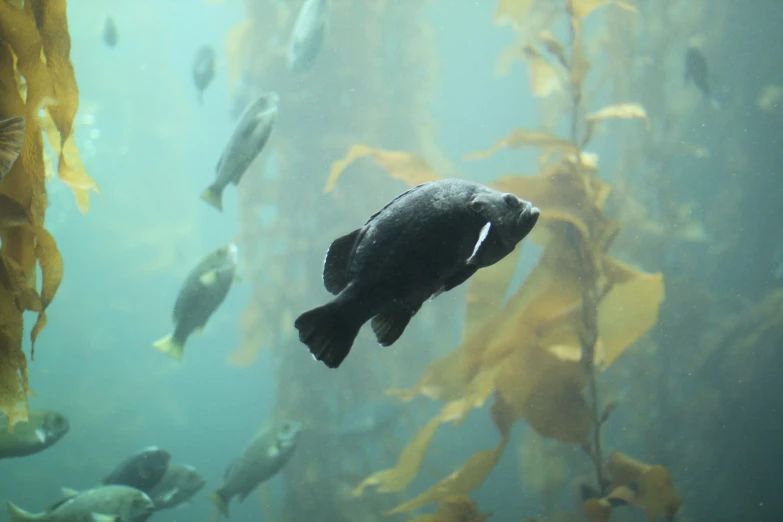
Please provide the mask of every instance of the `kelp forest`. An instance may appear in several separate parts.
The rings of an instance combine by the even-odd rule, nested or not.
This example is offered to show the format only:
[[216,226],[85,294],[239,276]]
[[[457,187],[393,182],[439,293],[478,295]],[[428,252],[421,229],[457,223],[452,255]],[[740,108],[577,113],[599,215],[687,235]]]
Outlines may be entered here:
[[[239,372],[267,372],[275,382],[274,418],[299,420],[304,427],[296,455],[280,474],[284,497],[275,503],[266,484],[254,495],[268,521],[370,522],[589,521],[764,519],[773,508],[758,507],[747,487],[775,480],[764,472],[749,482],[744,475],[765,464],[781,430],[762,419],[778,416],[758,403],[780,393],[778,348],[783,338],[783,292],[772,261],[763,261],[758,281],[743,285],[724,275],[744,259],[773,259],[783,237],[766,219],[743,221],[754,200],[781,201],[781,183],[769,178],[764,190],[745,186],[744,173],[769,170],[761,152],[748,146],[746,112],[781,123],[773,82],[725,102],[718,116],[696,89],[683,87],[683,52],[692,45],[714,58],[729,53],[726,34],[741,23],[730,2],[702,0],[493,0],[494,15],[471,21],[477,38],[490,32],[506,35],[506,45],[493,56],[488,81],[510,84],[518,98],[499,101],[518,121],[491,141],[468,125],[458,131],[465,150],[445,146],[433,105],[440,93],[460,89],[443,79],[439,41],[450,0],[332,0],[327,40],[315,65],[302,75],[291,75],[270,42],[285,39],[302,1],[244,0],[245,18],[225,35],[226,68],[232,100],[240,104],[257,90],[281,92],[281,107],[272,140],[238,187],[242,277],[251,294],[238,321],[241,339],[225,360]],[[447,178],[470,179],[530,201],[542,211],[534,231],[505,259],[476,273],[466,284],[425,304],[394,347],[379,347],[368,327],[361,331],[349,359],[335,371],[315,362],[294,329],[295,316],[325,300],[321,272],[330,241],[357,227],[394,196],[420,183]],[[24,420],[36,378],[33,347],[46,322],[46,311],[72,259],[62,259],[45,223],[47,180],[69,184],[83,213],[97,185],[84,170],[71,134],[79,99],[63,0],[0,1],[0,115],[26,115],[25,146],[15,166],[0,183],[0,408],[13,420]],[[392,419],[363,441],[330,436],[345,414],[369,402],[387,405]],[[687,188],[704,164],[721,166],[701,191]],[[777,234],[749,255],[748,228],[755,234]],[[480,110],[488,100],[465,99],[463,107],[444,107],[448,111]],[[21,318],[26,310],[37,313],[27,339]],[[720,130],[720,140],[705,135],[703,120]],[[259,368],[266,351],[272,368]]]

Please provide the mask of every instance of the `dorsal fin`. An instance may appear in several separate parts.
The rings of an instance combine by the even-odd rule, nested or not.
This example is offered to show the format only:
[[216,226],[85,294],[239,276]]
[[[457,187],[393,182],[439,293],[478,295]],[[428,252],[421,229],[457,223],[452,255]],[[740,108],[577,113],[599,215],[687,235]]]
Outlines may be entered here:
[[324,263],[323,278],[325,288],[331,293],[336,295],[342,291],[347,285],[349,281],[348,276],[349,268],[353,250],[363,228],[357,229],[346,235],[340,237],[333,241],[327,252]]
[[390,201],[383,207],[375,213],[369,218],[365,224],[369,223],[379,215],[390,206],[399,200],[409,195],[413,192],[421,188],[435,182],[431,181],[430,182],[426,182],[411,188],[405,191],[394,198]]

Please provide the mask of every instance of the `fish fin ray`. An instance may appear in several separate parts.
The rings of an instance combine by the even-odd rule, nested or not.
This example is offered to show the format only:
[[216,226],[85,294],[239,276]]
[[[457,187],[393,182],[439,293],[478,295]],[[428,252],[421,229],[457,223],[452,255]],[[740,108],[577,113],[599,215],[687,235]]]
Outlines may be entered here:
[[214,503],[216,507],[221,514],[227,518],[229,517],[229,499],[226,498],[224,493],[222,489],[219,489],[214,492],[208,495],[207,498]]
[[25,119],[20,116],[16,116],[0,121],[0,180],[10,171],[21,152],[24,140]]
[[419,307],[414,308],[398,306],[388,308],[373,318],[371,324],[374,333],[379,344],[383,346],[389,346],[398,340],[403,333],[410,320],[417,312]]
[[222,189],[214,184],[206,188],[202,193],[200,197],[204,201],[221,212],[223,211],[222,198]]
[[334,301],[303,313],[295,320],[295,326],[299,332],[299,340],[307,345],[314,358],[322,362],[331,368],[337,368],[347,356],[364,321],[358,321],[350,316],[341,308],[345,306]]
[[9,501],[7,502],[7,506],[10,522],[28,522],[41,519],[43,516],[28,512]]
[[184,352],[184,345],[181,343],[175,340],[173,335],[169,335],[153,343],[153,346],[160,351],[167,354],[177,361],[182,359]]
[[357,243],[357,239],[364,228],[357,229],[348,234],[334,240],[328,250],[324,261],[323,276],[323,281],[326,289],[331,293],[336,295],[346,287],[349,281],[348,273],[350,262],[354,247]]

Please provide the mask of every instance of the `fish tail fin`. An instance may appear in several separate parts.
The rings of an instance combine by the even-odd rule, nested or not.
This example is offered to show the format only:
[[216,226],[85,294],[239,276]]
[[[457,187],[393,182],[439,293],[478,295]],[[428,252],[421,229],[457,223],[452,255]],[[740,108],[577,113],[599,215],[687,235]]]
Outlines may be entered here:
[[181,360],[184,354],[184,344],[176,339],[173,334],[171,334],[154,342],[153,346],[162,352],[167,354],[177,361]]
[[207,496],[208,499],[213,502],[221,514],[227,518],[229,517],[229,498],[226,498],[225,492],[221,488],[212,493]]
[[28,522],[37,520],[41,517],[31,513],[30,513],[17,506],[9,501],[7,504],[10,522]]
[[218,210],[222,212],[223,211],[222,200],[222,188],[218,186],[214,184],[208,187],[203,191],[200,198]]
[[10,170],[21,152],[23,146],[25,122],[24,117],[17,116],[0,121],[0,178],[4,177]]
[[295,320],[295,326],[299,332],[299,340],[307,345],[315,359],[319,360],[331,368],[337,368],[347,356],[364,321],[357,320],[345,310],[345,305],[336,299],[331,302],[303,313]]

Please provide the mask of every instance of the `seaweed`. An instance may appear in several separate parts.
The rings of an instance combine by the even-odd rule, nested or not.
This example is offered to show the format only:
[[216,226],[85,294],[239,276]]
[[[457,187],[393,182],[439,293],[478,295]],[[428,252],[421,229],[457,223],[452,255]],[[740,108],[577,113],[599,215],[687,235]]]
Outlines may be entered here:
[[[65,0],[33,0],[21,3],[2,0],[0,4],[0,117],[23,116],[26,122],[23,148],[19,158],[0,184],[4,219],[0,226],[0,357],[0,410],[8,416],[10,426],[27,418],[28,371],[26,357],[22,350],[23,311],[34,311],[39,315],[32,328],[30,358],[34,357],[35,342],[46,323],[46,311],[56,294],[63,276],[63,261],[54,239],[43,225],[47,203],[44,149],[41,131],[45,132],[50,145],[59,157],[58,178],[72,188],[81,212],[88,210],[89,190],[97,190],[97,185],[84,170],[73,137],[73,121],[78,105],[78,90],[70,57],[70,47]],[[36,266],[41,270],[40,288],[36,282]]]

